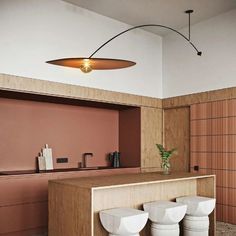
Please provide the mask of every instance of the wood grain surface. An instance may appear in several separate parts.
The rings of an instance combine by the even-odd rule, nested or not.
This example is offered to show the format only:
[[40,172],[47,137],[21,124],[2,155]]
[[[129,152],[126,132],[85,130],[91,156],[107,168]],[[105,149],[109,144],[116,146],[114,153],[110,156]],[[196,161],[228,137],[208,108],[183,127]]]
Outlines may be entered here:
[[162,144],[163,140],[162,134],[163,130],[163,114],[162,109],[150,108],[146,107],[142,107],[141,110],[141,168],[143,172],[154,171],[161,170],[161,163],[156,144]]
[[189,159],[190,153],[189,148],[190,150],[190,111],[189,107],[180,107],[182,108],[164,109],[164,146],[168,149],[177,148],[176,153],[174,153],[170,160],[171,166],[171,171],[189,171],[190,169]]
[[191,94],[184,95],[182,96],[172,97],[164,99],[163,100],[163,108],[171,108],[176,107],[189,106],[193,104],[209,102],[236,98],[236,87],[230,87],[232,88],[227,88],[216,90],[209,91]]
[[93,101],[127,105],[140,106],[155,107],[162,108],[162,101],[161,99],[135,95],[132,94],[116,92],[99,89],[84,87],[80,86],[61,83],[48,81],[44,80],[34,79],[12,75],[0,74],[0,90],[14,91],[21,92],[51,96],[60,97],[79,99]]

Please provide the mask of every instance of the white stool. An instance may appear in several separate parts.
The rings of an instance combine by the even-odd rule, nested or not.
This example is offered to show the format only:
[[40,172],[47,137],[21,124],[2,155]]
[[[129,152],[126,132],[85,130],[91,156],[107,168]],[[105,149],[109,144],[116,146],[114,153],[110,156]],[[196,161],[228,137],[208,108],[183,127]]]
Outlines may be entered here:
[[113,208],[115,209],[104,210],[99,212],[101,222],[104,228],[109,232],[109,236],[119,236],[117,235],[126,236],[139,236],[139,232],[143,229],[147,222],[148,218],[148,213],[143,211],[130,208]]
[[167,201],[154,201],[156,202],[152,202],[143,204],[144,210],[148,212],[149,214],[149,218],[152,222],[151,227],[151,235],[154,236],[179,236],[179,232],[180,232],[178,223],[182,220],[185,214],[187,209],[187,205],[180,203],[173,202]]
[[184,235],[187,236],[208,236],[209,234],[209,219],[208,215],[214,210],[216,201],[215,199],[197,196],[189,196],[185,197],[180,197],[176,199],[177,202],[186,204],[187,206],[187,214],[184,218],[183,226],[184,228]]

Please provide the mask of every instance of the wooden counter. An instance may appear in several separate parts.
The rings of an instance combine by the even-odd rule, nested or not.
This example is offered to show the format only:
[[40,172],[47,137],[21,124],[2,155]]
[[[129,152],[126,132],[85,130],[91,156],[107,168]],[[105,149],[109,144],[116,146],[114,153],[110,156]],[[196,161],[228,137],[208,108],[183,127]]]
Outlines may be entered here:
[[[100,223],[98,214],[100,210],[118,207],[130,207],[142,209],[142,203],[158,200],[174,200],[176,197],[188,195],[197,195],[209,197],[215,197],[215,175],[203,175],[188,173],[174,173],[166,176],[156,172],[154,173],[129,174],[110,176],[91,177],[49,181],[49,236],[63,236],[67,235],[74,236],[102,236],[107,234]],[[210,216],[210,235],[215,235],[215,211]],[[148,224],[141,233],[142,236],[150,236],[150,225]]]

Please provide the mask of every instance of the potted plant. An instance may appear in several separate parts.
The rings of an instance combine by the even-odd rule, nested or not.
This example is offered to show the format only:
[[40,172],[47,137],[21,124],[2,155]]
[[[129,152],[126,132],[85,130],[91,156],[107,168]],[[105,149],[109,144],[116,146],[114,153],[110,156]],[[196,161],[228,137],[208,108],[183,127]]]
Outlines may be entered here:
[[170,174],[170,170],[169,172],[170,166],[170,159],[173,154],[176,150],[175,148],[174,148],[170,150],[166,150],[163,146],[164,145],[158,144],[156,144],[157,147],[159,151],[161,158],[161,167],[163,170],[163,174]]

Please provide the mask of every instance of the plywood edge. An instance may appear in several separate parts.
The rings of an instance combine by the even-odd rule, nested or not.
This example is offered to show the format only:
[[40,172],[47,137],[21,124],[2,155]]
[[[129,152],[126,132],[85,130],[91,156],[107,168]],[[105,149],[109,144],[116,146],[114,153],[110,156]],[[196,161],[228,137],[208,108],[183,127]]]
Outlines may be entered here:
[[141,168],[141,173],[156,172],[161,172],[162,170],[162,168],[160,167],[145,167]]
[[226,88],[222,89],[214,90],[203,92],[190,94],[179,96],[167,98],[163,99],[163,108],[166,109],[176,107],[189,106],[193,104],[207,102],[236,98],[236,87],[229,87],[231,88]]
[[142,96],[125,93],[109,91],[105,90],[86,87],[75,85],[66,84],[62,83],[30,78],[12,75],[4,74],[0,74],[0,89],[2,90],[20,92],[36,94],[51,96],[69,98],[86,100],[91,101],[111,103],[123,105],[142,106],[153,107],[158,108],[162,108],[162,100],[158,98],[154,98],[145,96]]
[[92,222],[91,229],[91,236],[95,236],[94,233],[94,189],[91,189],[91,224]]
[[[213,178],[216,176],[214,175],[203,175],[201,176],[197,176],[185,177],[183,178],[179,177],[171,179],[157,180],[141,182],[125,184],[121,184],[105,186],[93,187],[91,188],[93,192],[94,191],[104,189],[114,188],[127,187],[138,186],[150,184],[168,183],[169,182],[176,182],[190,180],[196,180],[209,178]],[[206,182],[204,181],[203,181],[204,183]]]
[[202,196],[215,198],[216,196],[216,175],[212,174],[211,175],[207,175],[208,178],[198,178],[197,187],[197,193]]
[[[68,176],[75,173],[79,174],[81,173],[82,175],[80,176],[78,175],[79,178],[86,177],[83,174],[89,171],[89,173],[95,173],[95,172],[99,175],[107,175],[108,173],[106,172],[111,171],[112,171],[112,175],[121,174],[121,172],[126,174],[129,173],[140,173],[141,171],[141,167],[123,167],[119,168],[102,169],[96,170],[81,170],[69,171],[47,172],[28,174],[20,174],[0,175],[0,180],[5,180],[18,179],[16,180],[23,179],[35,178],[36,179],[41,178],[45,178],[49,179],[50,177],[50,181],[54,181],[52,180],[58,178],[62,175],[69,175],[66,177],[63,178],[69,178]],[[73,178],[75,177],[70,177]]]

